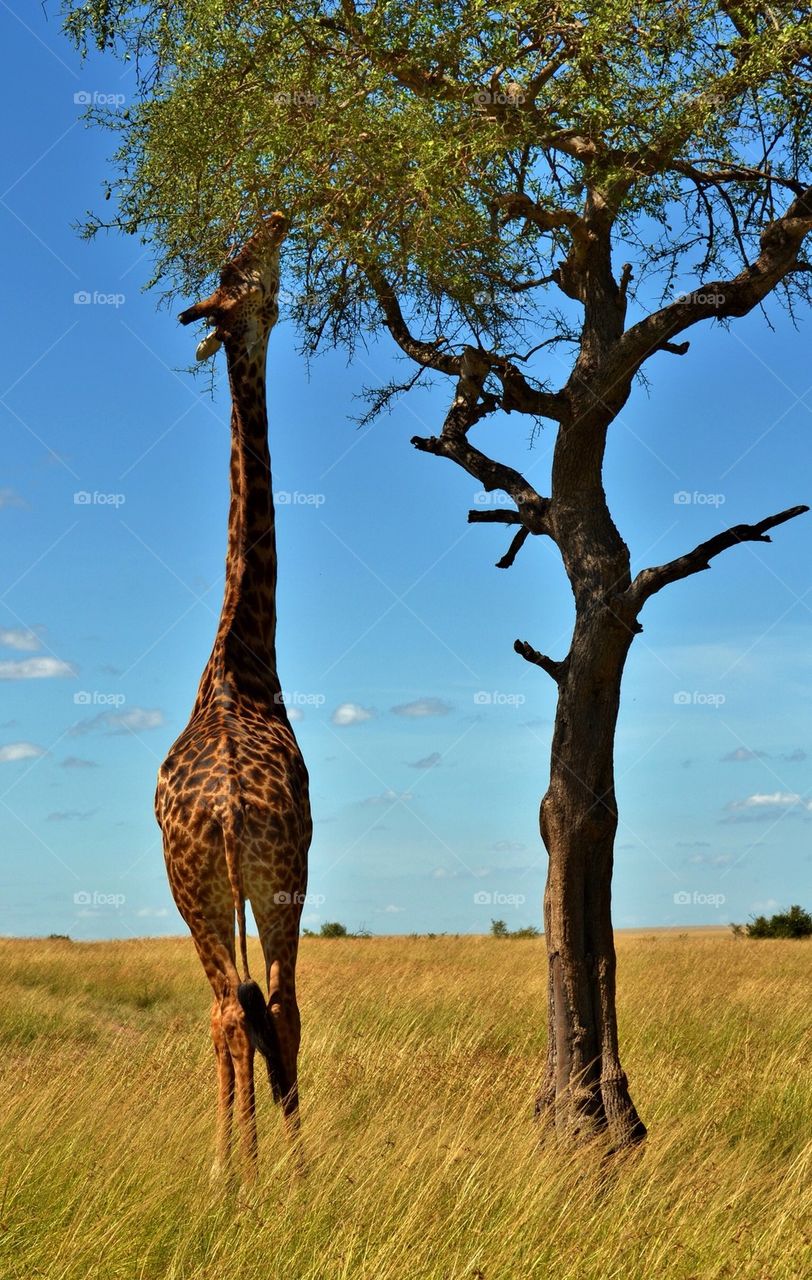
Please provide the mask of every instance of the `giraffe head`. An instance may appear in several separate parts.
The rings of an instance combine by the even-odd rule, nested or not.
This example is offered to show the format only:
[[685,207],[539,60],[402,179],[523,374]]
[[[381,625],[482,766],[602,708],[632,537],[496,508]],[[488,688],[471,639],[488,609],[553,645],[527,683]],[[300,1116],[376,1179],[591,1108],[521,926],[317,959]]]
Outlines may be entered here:
[[219,286],[211,296],[184,311],[177,317],[184,326],[198,319],[207,319],[212,330],[197,346],[196,359],[203,360],[215,353],[223,343],[237,345],[250,352],[263,342],[278,319],[279,251],[289,225],[283,213],[276,211],[264,220],[256,234],[249,239],[239,253],[226,263],[221,273]]

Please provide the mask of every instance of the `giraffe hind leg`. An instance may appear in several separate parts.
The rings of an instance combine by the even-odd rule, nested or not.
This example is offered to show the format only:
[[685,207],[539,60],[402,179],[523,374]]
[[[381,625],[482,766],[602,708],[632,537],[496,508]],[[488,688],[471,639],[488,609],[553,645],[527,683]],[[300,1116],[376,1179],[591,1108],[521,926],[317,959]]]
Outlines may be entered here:
[[254,1079],[254,1051],[247,1018],[238,997],[240,981],[235,962],[233,912],[229,891],[221,918],[210,902],[208,911],[187,908],[183,913],[214,994],[217,1016],[215,1047],[218,1053],[218,1149],[230,1147],[231,1125],[226,1123],[227,1115],[236,1107],[245,1178],[250,1181],[255,1178],[258,1152]]

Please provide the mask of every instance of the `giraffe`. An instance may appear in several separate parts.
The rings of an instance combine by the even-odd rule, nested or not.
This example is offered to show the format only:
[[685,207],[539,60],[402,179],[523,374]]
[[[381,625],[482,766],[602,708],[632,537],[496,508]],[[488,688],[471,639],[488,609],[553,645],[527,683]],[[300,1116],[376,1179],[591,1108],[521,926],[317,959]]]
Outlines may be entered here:
[[[296,1150],[299,1126],[297,1066],[301,1026],[294,985],[300,918],[307,880],[307,856],[312,832],[307,771],[284,706],[275,653],[277,566],[266,403],[265,368],[268,337],[278,317],[279,249],[287,228],[285,217],[277,211],[224,267],[215,293],[180,314],[182,325],[204,318],[213,328],[196,349],[201,360],[224,344],[232,399],[229,519],[224,598],[213,650],[202,675],[190,719],[160,768],[155,802],[170,886],[213,991],[211,1025],[218,1079],[217,1153],[212,1175],[230,1174],[233,1112],[236,1104],[244,1176],[250,1181],[256,1175],[257,1153],[254,1077],[255,1051],[264,1058],[274,1098],[281,1105],[288,1133]],[[245,902],[249,899],[260,934],[268,998],[249,974],[246,942]],[[240,952],[235,949],[235,914]]]

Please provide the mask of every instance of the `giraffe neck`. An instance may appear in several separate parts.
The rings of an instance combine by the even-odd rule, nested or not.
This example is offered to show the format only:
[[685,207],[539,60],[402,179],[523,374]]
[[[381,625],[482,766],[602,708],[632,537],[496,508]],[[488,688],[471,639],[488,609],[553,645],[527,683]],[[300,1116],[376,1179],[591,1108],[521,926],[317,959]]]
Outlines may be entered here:
[[201,679],[195,710],[217,703],[230,708],[236,702],[259,703],[284,718],[285,710],[281,700],[275,650],[277,559],[266,402],[265,365],[268,333],[251,345],[225,343],[232,400],[231,492],[224,597],[214,649]]

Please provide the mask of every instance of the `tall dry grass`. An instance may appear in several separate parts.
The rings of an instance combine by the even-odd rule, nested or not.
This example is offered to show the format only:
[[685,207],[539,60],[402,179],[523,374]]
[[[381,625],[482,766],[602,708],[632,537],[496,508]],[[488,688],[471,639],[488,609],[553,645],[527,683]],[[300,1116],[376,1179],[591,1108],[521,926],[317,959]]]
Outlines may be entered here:
[[213,1061],[207,1037],[208,989],[186,940],[78,944],[38,941],[0,942],[0,1164],[0,1275],[18,1280],[318,1280],[515,1280],[530,1276],[568,1280],[715,1280],[722,1277],[785,1280],[812,1277],[810,1019],[811,944],[738,940],[721,935],[657,933],[619,938],[620,1016],[625,1065],[651,1137],[641,1154],[606,1170],[594,1154],[537,1149],[530,1110],[543,1052],[544,943],[465,938],[304,941],[299,969],[303,1017],[302,1096],[310,1174],[303,1182],[295,1178],[267,1086],[260,1089],[261,1175],[255,1189],[230,1195],[209,1186],[214,1114]]

